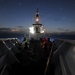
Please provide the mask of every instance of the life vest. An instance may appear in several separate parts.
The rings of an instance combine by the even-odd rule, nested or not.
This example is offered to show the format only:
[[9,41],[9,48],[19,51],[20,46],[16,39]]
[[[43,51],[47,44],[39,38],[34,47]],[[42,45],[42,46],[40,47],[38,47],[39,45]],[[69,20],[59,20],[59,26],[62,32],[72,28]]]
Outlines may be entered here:
[[47,40],[48,39],[44,38],[44,42],[42,44],[42,48],[45,48],[46,43],[47,45]]

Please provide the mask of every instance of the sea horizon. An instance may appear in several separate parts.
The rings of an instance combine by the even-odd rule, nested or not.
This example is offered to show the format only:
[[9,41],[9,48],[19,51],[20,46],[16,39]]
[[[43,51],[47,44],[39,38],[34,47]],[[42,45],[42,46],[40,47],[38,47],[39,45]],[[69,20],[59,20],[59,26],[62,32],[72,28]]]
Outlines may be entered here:
[[[17,38],[21,41],[19,42],[22,42],[24,38],[24,35],[27,39],[29,35],[25,33],[0,33],[0,38]],[[52,34],[49,36],[47,33],[46,37],[50,37],[53,41],[53,39],[62,39],[75,40],[75,34],[72,35],[68,34],[69,35],[61,34],[57,35],[59,34]]]

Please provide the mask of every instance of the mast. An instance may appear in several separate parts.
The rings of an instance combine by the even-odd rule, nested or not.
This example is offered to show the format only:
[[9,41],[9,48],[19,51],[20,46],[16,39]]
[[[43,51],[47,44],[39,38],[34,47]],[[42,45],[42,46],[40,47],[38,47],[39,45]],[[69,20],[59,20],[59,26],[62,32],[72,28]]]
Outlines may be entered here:
[[30,33],[34,34],[43,33],[44,33],[44,29],[41,23],[39,23],[39,16],[40,18],[39,14],[39,10],[37,9],[35,17],[35,23],[31,25],[33,26],[31,27],[29,27]]
[[36,16],[36,24],[39,23],[39,11],[37,7]]

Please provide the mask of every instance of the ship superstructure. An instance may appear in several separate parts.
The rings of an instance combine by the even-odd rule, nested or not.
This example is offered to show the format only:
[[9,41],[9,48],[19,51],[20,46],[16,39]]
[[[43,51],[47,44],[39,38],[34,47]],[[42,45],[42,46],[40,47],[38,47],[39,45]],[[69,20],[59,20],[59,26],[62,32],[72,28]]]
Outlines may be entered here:
[[33,26],[29,27],[29,30],[30,36],[34,34],[34,36],[38,34],[38,35],[43,34],[44,34],[45,30],[42,24],[40,23],[39,22],[39,16],[40,18],[39,14],[39,10],[37,9],[35,17],[35,23],[31,25]]

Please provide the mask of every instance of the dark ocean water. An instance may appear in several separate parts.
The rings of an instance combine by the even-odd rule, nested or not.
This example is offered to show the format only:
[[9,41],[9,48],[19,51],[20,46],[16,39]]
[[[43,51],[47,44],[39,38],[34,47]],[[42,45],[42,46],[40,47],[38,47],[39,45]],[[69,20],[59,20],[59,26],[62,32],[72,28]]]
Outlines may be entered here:
[[[0,33],[0,38],[18,38],[20,41],[21,43],[24,38],[24,34],[28,39],[28,35],[27,34],[19,33]],[[66,39],[71,40],[75,40],[75,35],[50,35],[51,41],[55,41],[53,40],[57,38],[60,39]],[[49,37],[48,35],[47,37]]]
[[[18,38],[20,41],[21,43],[24,38],[24,35],[26,34],[21,33],[0,33],[0,38]],[[27,36],[28,35],[26,35],[26,36]]]
[[51,38],[56,39],[56,38],[59,39],[66,39],[71,40],[75,40],[75,35],[68,35],[62,34],[60,35],[51,35]]

